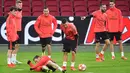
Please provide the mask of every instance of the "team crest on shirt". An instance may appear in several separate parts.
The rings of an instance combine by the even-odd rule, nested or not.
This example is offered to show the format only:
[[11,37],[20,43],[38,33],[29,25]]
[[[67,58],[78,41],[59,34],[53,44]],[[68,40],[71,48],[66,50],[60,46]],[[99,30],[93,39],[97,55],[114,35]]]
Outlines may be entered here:
[[[123,44],[124,43],[128,41],[129,39],[130,41],[130,17],[126,18],[125,16],[123,19],[123,27],[122,38],[121,36],[122,40]],[[95,40],[94,31],[94,27],[93,18],[91,18],[88,28],[87,32],[86,33],[85,39],[84,40],[84,44],[93,44]],[[116,42],[116,41],[115,40],[115,42]]]

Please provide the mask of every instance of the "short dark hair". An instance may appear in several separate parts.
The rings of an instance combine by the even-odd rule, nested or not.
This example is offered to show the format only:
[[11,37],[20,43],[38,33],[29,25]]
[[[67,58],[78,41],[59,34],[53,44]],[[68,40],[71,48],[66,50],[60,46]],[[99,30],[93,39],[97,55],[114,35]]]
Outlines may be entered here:
[[62,19],[62,24],[65,24],[67,21],[67,19],[65,18]]
[[46,7],[45,5],[44,9],[48,9],[47,5]]
[[33,61],[41,56],[37,55],[35,57],[34,55]]
[[114,2],[115,4],[115,0],[110,0],[110,2]]
[[11,6],[10,9],[10,11],[14,11],[13,10],[17,11],[18,10],[16,6]]
[[107,4],[102,4],[101,2],[100,7],[104,5],[105,5]]
[[16,3],[22,3],[22,1],[21,0],[17,0]]

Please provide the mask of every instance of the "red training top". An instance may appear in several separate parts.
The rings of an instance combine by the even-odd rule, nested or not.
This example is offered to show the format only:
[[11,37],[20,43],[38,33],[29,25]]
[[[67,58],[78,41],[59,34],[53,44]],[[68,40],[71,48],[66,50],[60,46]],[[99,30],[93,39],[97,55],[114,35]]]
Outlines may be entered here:
[[95,27],[94,28],[94,32],[102,32],[107,31],[106,28],[105,24],[106,26],[107,24],[106,25],[107,21],[107,18],[105,13],[101,13],[103,12],[100,10],[98,10],[92,13],[94,19],[93,19]]
[[118,31],[122,32],[123,28],[122,29],[123,23],[123,18],[120,10],[115,7],[113,8],[111,8],[106,11],[106,12],[108,19],[108,32],[120,32]]
[[[52,37],[52,36],[54,33],[57,27],[57,21],[54,16],[50,15],[46,16],[43,14],[39,16],[36,21],[34,25],[34,27],[36,31],[39,35],[42,39],[43,38]],[[52,22],[54,24],[54,28],[52,28]]]
[[67,39],[74,40],[75,40],[75,35],[78,34],[77,30],[74,24],[72,23],[67,23],[67,27],[65,27],[62,23],[60,26],[61,30],[65,33]]
[[18,39],[17,31],[16,22],[15,21],[16,17],[10,13],[9,14],[9,15],[6,21],[6,27],[7,37],[8,41],[14,42],[15,41]]

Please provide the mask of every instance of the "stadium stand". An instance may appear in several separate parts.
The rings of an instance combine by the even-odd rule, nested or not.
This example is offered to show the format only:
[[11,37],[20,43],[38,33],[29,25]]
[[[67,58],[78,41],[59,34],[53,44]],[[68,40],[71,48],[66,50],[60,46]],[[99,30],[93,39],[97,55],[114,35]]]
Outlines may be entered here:
[[0,2],[0,16],[3,16],[3,9],[2,4],[2,0]]
[[9,11],[9,9],[10,7],[15,5],[15,0],[5,0],[3,1],[4,7],[4,15],[7,15]]
[[43,13],[43,9],[45,4],[44,4],[43,0],[32,0],[32,16],[38,16]]
[[[54,15],[55,16],[81,16],[85,15],[90,14],[94,11],[99,9],[99,4],[102,3],[107,5],[108,8],[109,6],[109,0],[22,0],[23,4],[23,16],[40,16],[38,15],[42,14],[44,6],[48,6],[48,7],[50,10],[50,14]],[[123,16],[127,16],[130,15],[130,0],[116,0],[116,7],[120,9],[121,9]],[[0,16],[4,16],[7,15],[7,14],[9,11],[10,6],[15,5],[15,1],[17,0],[1,0],[0,5]]]

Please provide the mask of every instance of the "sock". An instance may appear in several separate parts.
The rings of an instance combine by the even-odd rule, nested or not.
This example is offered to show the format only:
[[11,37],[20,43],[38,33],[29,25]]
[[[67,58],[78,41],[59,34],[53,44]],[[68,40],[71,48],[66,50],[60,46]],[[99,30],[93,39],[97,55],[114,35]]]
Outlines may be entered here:
[[124,52],[121,52],[121,57],[123,57],[124,56]]
[[96,58],[99,58],[99,56],[100,55],[96,54]]
[[7,64],[11,64],[11,58],[7,58]]
[[111,52],[112,56],[115,56],[114,52]]
[[64,61],[63,63],[63,67],[64,65],[66,68],[67,62]]
[[42,56],[46,55],[45,54],[45,52],[42,52]]
[[58,67],[58,70],[62,71],[64,70],[60,67]]
[[76,62],[71,62],[71,67],[74,67],[75,63]]
[[16,62],[16,54],[12,54],[12,60],[15,60]]
[[104,51],[102,49],[101,54],[104,54]]
[[50,57],[52,56],[48,55],[49,58],[52,58]]
[[48,70],[50,69],[46,66],[42,66],[42,69]]

